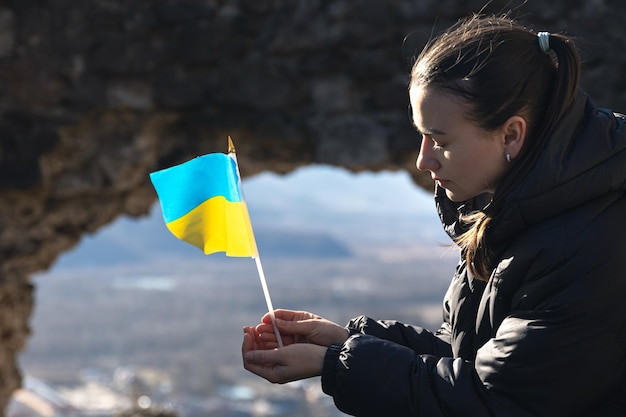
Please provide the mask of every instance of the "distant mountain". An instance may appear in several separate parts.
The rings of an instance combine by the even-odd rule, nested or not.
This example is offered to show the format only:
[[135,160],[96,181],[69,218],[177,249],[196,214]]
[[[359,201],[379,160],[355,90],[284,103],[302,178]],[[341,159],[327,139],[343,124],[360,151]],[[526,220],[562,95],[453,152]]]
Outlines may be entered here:
[[283,257],[334,258],[347,258],[353,255],[352,250],[344,243],[329,234],[300,232],[280,230],[274,230],[259,228],[255,231],[259,250],[262,256]]

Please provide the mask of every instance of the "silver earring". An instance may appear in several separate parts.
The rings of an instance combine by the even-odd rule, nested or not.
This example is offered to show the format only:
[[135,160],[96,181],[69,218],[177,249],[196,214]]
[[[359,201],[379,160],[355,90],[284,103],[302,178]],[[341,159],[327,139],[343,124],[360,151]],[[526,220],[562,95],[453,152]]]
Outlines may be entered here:
[[511,155],[508,153],[507,152],[505,156],[507,161],[508,162],[510,163],[511,161]]

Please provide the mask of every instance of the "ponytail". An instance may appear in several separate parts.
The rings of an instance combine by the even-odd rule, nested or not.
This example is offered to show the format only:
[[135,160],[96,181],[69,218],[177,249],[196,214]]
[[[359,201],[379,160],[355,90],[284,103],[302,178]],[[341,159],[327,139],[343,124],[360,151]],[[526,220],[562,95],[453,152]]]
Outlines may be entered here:
[[433,85],[465,100],[468,104],[470,116],[480,126],[488,130],[497,128],[512,115],[519,115],[525,118],[528,128],[525,143],[520,153],[498,185],[491,202],[486,209],[460,218],[470,228],[455,240],[465,257],[469,269],[478,279],[488,281],[493,267],[493,256],[487,243],[487,236],[493,220],[498,216],[507,197],[532,168],[542,147],[559,121],[571,106],[578,90],[580,75],[580,59],[571,39],[565,35],[543,33],[540,37],[507,17],[488,17],[475,16],[461,22],[428,44],[415,63],[411,76],[411,85]]

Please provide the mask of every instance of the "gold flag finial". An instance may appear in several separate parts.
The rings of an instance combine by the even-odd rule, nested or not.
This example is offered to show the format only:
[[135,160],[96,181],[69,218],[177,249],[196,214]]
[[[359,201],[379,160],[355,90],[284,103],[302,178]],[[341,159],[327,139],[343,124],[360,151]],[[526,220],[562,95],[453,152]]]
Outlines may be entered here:
[[236,153],[236,150],[234,145],[230,136],[228,136],[228,154],[232,153]]

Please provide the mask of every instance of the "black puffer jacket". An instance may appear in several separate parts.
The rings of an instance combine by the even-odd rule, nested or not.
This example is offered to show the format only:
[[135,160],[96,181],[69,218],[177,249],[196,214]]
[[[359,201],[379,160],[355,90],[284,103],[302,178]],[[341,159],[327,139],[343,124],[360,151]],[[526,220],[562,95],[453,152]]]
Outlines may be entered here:
[[[489,283],[474,279],[461,260],[444,300],[444,323],[437,333],[391,321],[377,321],[364,317],[353,319],[348,326],[352,335],[344,345],[331,345],[326,354],[322,377],[323,391],[332,396],[339,410],[357,416],[534,416],[626,416],[626,129],[624,117],[595,107],[582,92],[541,152],[534,168],[508,198],[488,240],[499,255]],[[438,189],[436,200],[444,226],[451,235],[458,233],[458,211],[468,209],[467,205],[458,208]]]

